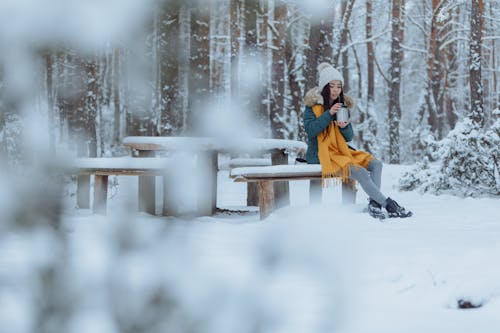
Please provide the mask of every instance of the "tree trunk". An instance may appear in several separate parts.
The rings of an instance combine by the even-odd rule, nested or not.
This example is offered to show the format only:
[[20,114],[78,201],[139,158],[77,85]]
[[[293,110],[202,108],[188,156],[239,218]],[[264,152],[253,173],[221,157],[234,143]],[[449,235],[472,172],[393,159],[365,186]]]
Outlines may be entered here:
[[318,77],[317,68],[320,63],[325,62],[332,63],[333,59],[333,48],[332,50],[333,32],[334,10],[333,5],[325,8],[325,13],[320,17],[312,18],[309,36],[309,47],[305,54],[307,61],[304,71],[306,91],[318,85]]
[[470,117],[475,125],[478,127],[484,127],[483,91],[481,71],[482,37],[484,6],[483,0],[472,0],[471,16],[470,53],[470,83],[471,105],[471,112]]
[[190,65],[189,86],[188,113],[187,118],[188,132],[200,135],[201,124],[195,124],[198,118],[194,115],[210,103],[210,10],[210,1],[198,1],[194,0],[191,4],[191,28]]
[[96,121],[98,105],[97,104],[99,92],[98,89],[98,66],[95,58],[93,57],[86,62],[87,76],[87,101],[86,105],[87,113],[86,130],[89,140],[88,142],[89,146],[89,157],[97,157],[97,130]]
[[372,17],[373,11],[372,4],[372,0],[366,0],[366,25],[367,55],[367,98],[369,108],[373,104],[375,93],[374,61],[374,57],[375,57],[373,41],[371,39],[373,35],[372,24]]
[[227,8],[225,0],[214,0],[211,5],[211,17],[210,38],[211,42],[210,59],[210,90],[216,102],[216,107],[223,107],[227,106],[227,99],[229,91],[226,91],[229,85],[227,79],[228,65],[226,59],[226,55],[231,51],[230,30],[230,17],[226,12]]
[[120,93],[120,49],[116,46],[113,51],[113,94],[114,114],[113,143],[117,148],[121,143],[121,126]]
[[230,53],[231,69],[231,97],[234,102],[238,101],[241,93],[240,88],[240,76],[243,51],[245,8],[244,0],[234,0],[230,2],[230,34],[231,42],[230,40],[231,48]]
[[160,72],[159,74],[160,90],[160,112],[161,116],[160,135],[165,136],[179,134],[182,128],[182,113],[180,105],[179,89],[180,91],[179,78],[180,18],[180,5],[179,1],[170,1],[163,5],[160,17],[160,22],[159,59],[160,63],[158,67]]
[[[269,123],[270,115],[270,94],[271,86],[269,74],[271,70],[269,67],[268,33],[269,19],[269,6],[268,2],[261,1],[258,5],[257,30],[258,59],[261,63],[260,81],[261,88],[259,92],[260,96],[259,104],[259,126],[266,129],[273,125]],[[269,135],[267,130],[265,131],[264,135]]]
[[[366,42],[367,52],[367,60],[366,58],[367,66],[366,78],[367,83],[366,87],[367,91],[366,106],[365,110],[360,113],[360,120],[361,128],[358,132],[359,139],[364,150],[372,152],[372,147],[374,143],[371,139],[376,137],[377,133],[377,128],[374,118],[373,120],[375,93],[375,82],[374,63],[375,59],[374,44],[372,40],[373,34],[373,30],[372,19],[373,13],[372,0],[366,0],[366,20],[365,29],[367,44]],[[361,73],[359,77],[361,78]]]
[[287,8],[285,1],[281,0],[275,0],[274,16],[274,20],[273,24],[274,28],[272,32],[273,36],[272,43],[272,76],[271,83],[272,87],[271,96],[271,101],[270,118],[272,138],[284,138],[284,108],[285,86],[285,76],[286,42]]
[[55,128],[54,117],[54,103],[53,80],[53,67],[52,54],[50,51],[45,54],[46,68],[46,78],[47,100],[47,104],[48,102],[47,109],[48,120],[49,138],[49,151],[51,155],[55,155],[55,131],[54,126]]
[[401,0],[392,0],[392,31],[391,35],[392,39],[391,48],[391,66],[390,73],[391,77],[389,99],[389,115],[388,119],[389,123],[389,153],[390,163],[394,163],[396,164],[400,162],[399,122],[401,117],[400,98],[401,72],[402,52],[401,41],[402,32],[401,32],[403,16],[402,15],[402,11]]

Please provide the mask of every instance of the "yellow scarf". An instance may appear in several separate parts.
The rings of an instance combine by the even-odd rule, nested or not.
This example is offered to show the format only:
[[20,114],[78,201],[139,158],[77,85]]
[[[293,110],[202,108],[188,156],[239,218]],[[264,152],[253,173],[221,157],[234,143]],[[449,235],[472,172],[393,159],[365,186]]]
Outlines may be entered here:
[[[350,176],[350,166],[367,168],[368,165],[372,157],[369,153],[362,151],[350,149],[347,144],[338,127],[335,123],[331,122],[330,125],[317,136],[318,142],[318,155],[322,169],[322,174],[323,184],[326,184],[325,179],[330,178],[336,178],[340,177],[343,182]],[[312,109],[316,117],[319,117],[324,111],[324,107],[318,104],[313,106]]]

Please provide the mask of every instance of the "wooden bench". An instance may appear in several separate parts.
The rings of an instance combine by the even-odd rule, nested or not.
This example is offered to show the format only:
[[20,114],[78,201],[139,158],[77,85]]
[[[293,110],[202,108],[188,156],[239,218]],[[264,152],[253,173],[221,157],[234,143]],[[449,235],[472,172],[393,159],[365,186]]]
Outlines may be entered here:
[[[271,158],[232,158],[220,166],[220,170],[230,170],[234,168],[246,167],[263,166],[271,166],[272,164]],[[247,182],[247,206],[258,206],[258,190],[256,182]]]
[[[260,220],[264,219],[272,213],[276,207],[274,200],[274,189],[273,182],[280,181],[303,180],[308,180],[315,181],[314,186],[321,186],[321,166],[318,164],[311,164],[307,165],[279,165],[259,167],[249,167],[235,168],[230,171],[230,176],[236,182],[256,182],[259,194],[259,204]],[[356,183],[353,179],[342,183],[342,202],[345,204],[354,204],[356,196]],[[315,192],[319,191],[316,187]]]
[[[64,173],[77,175],[77,204],[79,208],[90,208],[90,176],[94,175],[94,187],[93,212],[100,214],[106,214],[108,187],[108,177],[112,175],[121,176],[150,176],[152,177],[165,175],[169,162],[167,158],[146,158],[124,157],[106,157],[102,158],[79,158],[66,162],[63,167]],[[139,207],[142,201],[148,198],[139,198]]]

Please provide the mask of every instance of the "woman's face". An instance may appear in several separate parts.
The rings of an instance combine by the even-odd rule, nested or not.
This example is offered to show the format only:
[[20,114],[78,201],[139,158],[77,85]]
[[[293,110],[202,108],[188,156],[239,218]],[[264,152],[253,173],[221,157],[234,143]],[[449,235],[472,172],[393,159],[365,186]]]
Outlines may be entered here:
[[334,80],[329,82],[330,94],[330,98],[332,101],[338,98],[342,90],[342,86],[341,81],[337,80]]

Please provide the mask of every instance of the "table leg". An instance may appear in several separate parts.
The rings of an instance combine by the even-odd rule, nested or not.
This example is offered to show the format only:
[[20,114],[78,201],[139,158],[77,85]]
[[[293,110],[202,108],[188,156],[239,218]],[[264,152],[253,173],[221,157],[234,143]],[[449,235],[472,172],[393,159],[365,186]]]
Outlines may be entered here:
[[173,175],[171,174],[167,174],[162,177],[163,179],[163,216],[179,216],[178,201],[175,196],[176,195],[175,191]]
[[78,175],[77,178],[77,204],[78,208],[83,209],[91,208],[90,207],[90,175]]
[[[139,212],[146,212],[150,214],[155,214],[155,176],[138,176],[138,190]],[[155,152],[153,151],[139,151],[138,157],[155,157]]]
[[[289,185],[288,181],[274,181],[274,190],[275,202],[276,208],[280,208],[286,206],[290,204],[289,191]],[[272,165],[284,165],[288,164],[288,155],[284,149],[276,149],[272,151],[271,157]]]
[[273,212],[275,208],[275,198],[274,194],[273,181],[261,181],[257,182],[259,193],[259,204],[260,220],[262,220],[269,216]]
[[108,182],[108,175],[97,175],[97,173],[94,177],[94,196],[93,209],[94,213],[106,215],[107,204]]
[[218,155],[217,152],[199,152],[197,158],[198,185],[197,202],[197,213],[199,216],[212,215],[215,213],[217,200],[217,179],[218,163],[217,159]]

